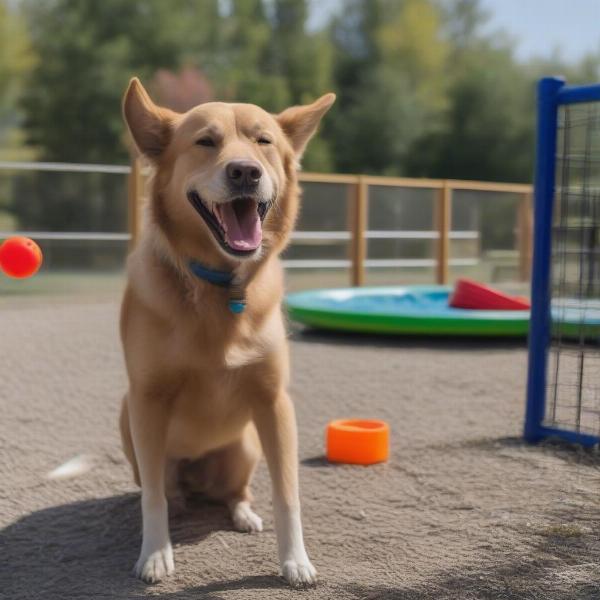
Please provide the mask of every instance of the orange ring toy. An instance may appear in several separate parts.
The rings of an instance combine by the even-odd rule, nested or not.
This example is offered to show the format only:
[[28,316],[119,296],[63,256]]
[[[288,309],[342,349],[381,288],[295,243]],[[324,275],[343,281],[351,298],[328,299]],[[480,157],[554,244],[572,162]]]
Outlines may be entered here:
[[384,462],[389,458],[389,426],[385,421],[361,419],[342,419],[330,422],[327,427],[326,434],[326,457],[331,462],[366,465]]

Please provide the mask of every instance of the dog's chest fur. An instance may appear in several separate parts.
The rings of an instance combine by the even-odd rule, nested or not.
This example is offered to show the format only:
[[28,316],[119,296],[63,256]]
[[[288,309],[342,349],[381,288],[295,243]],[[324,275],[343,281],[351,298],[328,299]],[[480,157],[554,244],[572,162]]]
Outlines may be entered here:
[[207,368],[217,369],[231,375],[237,370],[260,362],[279,347],[285,338],[283,322],[279,307],[274,307],[268,315],[258,323],[239,315],[229,315],[224,307],[221,315],[202,315],[203,307],[201,303],[196,310],[198,314],[193,323],[184,324],[179,323],[177,329],[173,332],[175,351],[182,354],[178,360],[187,363],[188,368],[193,370]]
[[[253,391],[256,378],[268,377],[272,367],[273,355],[286,355],[283,324],[280,312],[276,307],[257,329],[242,317],[225,315],[224,320],[206,320],[199,315],[193,326],[179,327],[173,332],[172,351],[177,353],[177,362],[182,371],[182,385],[174,399],[174,407],[168,433],[168,452],[170,456],[180,458],[196,457],[235,440],[251,418],[251,406],[249,399],[257,394]],[[237,319],[234,327],[225,325],[231,317]],[[204,432],[200,439],[197,434],[200,429]]]

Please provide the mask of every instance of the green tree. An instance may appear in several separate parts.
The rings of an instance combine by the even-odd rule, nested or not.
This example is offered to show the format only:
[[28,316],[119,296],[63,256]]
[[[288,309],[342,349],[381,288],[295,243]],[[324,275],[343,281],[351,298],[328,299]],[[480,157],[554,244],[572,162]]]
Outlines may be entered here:
[[35,63],[35,55],[32,49],[26,28],[20,16],[8,2],[0,0],[0,155],[3,159],[20,157],[24,154],[21,124],[23,116],[18,105],[19,96],[23,89],[25,77]]
[[534,112],[533,80],[524,68],[515,59],[511,47],[512,41],[497,33],[492,37],[482,35],[482,29],[488,18],[479,0],[457,0],[448,3],[440,0],[438,4],[444,16],[444,34],[449,44],[446,73],[447,87],[446,107],[440,120],[428,131],[423,131],[411,146],[406,162],[407,175],[506,181],[529,181],[531,175],[534,126]]
[[268,52],[268,70],[286,78],[290,101],[295,104],[309,102],[317,96],[329,91],[331,84],[333,50],[325,31],[307,32],[308,6],[307,0],[275,0],[272,19],[272,30]]
[[439,11],[430,0],[355,0],[346,6],[344,14],[337,17],[333,25],[333,34],[336,45],[336,76],[341,98],[336,117],[328,129],[334,141],[336,162],[339,170],[392,174],[403,174],[406,154],[413,140],[422,132],[432,127],[444,105],[445,86],[444,73],[448,48],[442,36],[442,24]]
[[[0,160],[33,159],[33,152],[25,146],[22,125],[23,115],[19,108],[18,101],[19,95],[22,91],[25,77],[34,65],[35,56],[32,50],[24,23],[11,4],[5,1],[0,1]],[[3,176],[0,180],[0,230],[9,230],[17,225],[15,217],[11,209],[11,196],[12,180]]]
[[464,54],[456,65],[454,79],[450,85],[448,98],[449,106],[440,128],[418,137],[407,156],[406,170],[409,175],[448,178],[478,179],[494,181],[530,181],[532,171],[534,124],[534,82],[515,61],[509,48],[493,48],[486,42],[482,42]]
[[[170,0],[44,0],[23,0],[34,52],[43,57],[31,72],[22,101],[27,139],[43,159],[91,162],[120,162],[128,159],[120,113],[120,97],[130,75],[137,74],[167,98],[178,96],[164,92],[169,80],[188,82],[177,102],[209,97],[256,103],[274,112],[290,104],[304,102],[332,89],[338,93],[338,102],[324,123],[324,132],[310,146],[304,161],[306,169],[393,174],[530,180],[534,115],[534,82],[538,75],[562,71],[574,82],[600,77],[598,55],[591,55],[577,65],[565,65],[555,56],[528,64],[517,63],[506,36],[483,34],[486,15],[480,0],[346,0],[340,3],[331,24],[316,32],[307,28],[310,0]],[[20,41],[13,24],[5,30],[6,49]],[[3,121],[0,100],[0,136]]]
[[[332,75],[333,59],[333,48],[326,31],[309,32],[307,28],[308,10],[308,0],[275,0],[272,22],[272,32],[268,54],[268,69],[286,79],[290,104],[309,103],[317,97],[333,89]],[[308,171],[330,171],[333,167],[330,144],[327,138],[318,134],[311,142],[303,159],[303,165]]]
[[222,60],[227,66],[220,75],[218,85],[223,99],[233,101],[256,103],[269,110],[276,110],[289,103],[290,97],[286,79],[280,73],[268,71],[267,62],[271,28],[262,0],[232,0],[230,13],[224,21],[223,34]]
[[481,39],[481,26],[489,19],[489,13],[481,6],[481,0],[436,0],[436,5],[440,11],[442,16],[444,33],[451,47],[452,58],[462,50],[471,48],[477,41]]
[[600,80],[600,50],[589,53],[581,58],[577,63],[567,63],[562,59],[560,49],[555,49],[551,55],[545,58],[535,59],[524,65],[524,70],[533,79],[537,79],[543,76],[553,75],[562,76],[566,79],[569,84],[586,84],[595,83]]
[[134,74],[148,79],[160,68],[175,69],[194,56],[199,60],[213,41],[218,27],[218,1],[211,0],[195,3],[184,0],[145,0],[141,2],[117,0],[105,0],[98,2],[71,0],[48,0],[42,3],[30,1],[26,6],[35,51],[45,59],[39,61],[31,76],[22,102],[27,116],[25,124],[30,143],[39,147],[42,156],[47,159],[77,162],[113,162],[125,160],[127,153],[122,141],[123,126],[120,113],[121,96],[128,80]]
[[[137,1],[115,0],[48,0],[44,2],[29,0],[24,6],[35,52],[42,57],[31,73],[22,100],[27,138],[43,160],[91,163],[123,163],[129,160],[120,108],[122,95],[129,78],[135,74],[148,81],[161,68],[175,70],[192,60],[206,60],[207,68],[213,68],[208,50],[210,44],[218,44],[219,23],[218,0],[206,0],[202,2],[149,0]],[[22,224],[43,229],[113,231],[124,228],[126,216],[126,185],[123,176],[95,174],[81,176],[39,173],[16,181],[11,208]],[[37,202],[21,202],[24,197],[44,199]],[[83,261],[90,259],[83,253],[78,257]]]
[[486,36],[481,31],[488,17],[479,0],[456,0],[452,3],[440,0],[439,5],[444,10],[445,34],[451,46],[447,71],[449,83],[447,105],[443,118],[433,130],[424,132],[413,144],[407,156],[406,170],[409,175],[420,176],[528,182],[532,179],[534,155],[535,115],[535,84],[541,76],[563,74],[572,83],[597,81],[600,76],[600,56],[592,53],[577,64],[565,64],[560,58],[558,51],[548,58],[530,61],[526,64],[518,63],[513,52],[514,41],[501,32]]
[[[304,0],[274,0],[273,4],[260,0],[234,0],[231,5],[231,11],[224,22],[222,56],[229,66],[214,79],[224,99],[255,103],[270,111],[278,112],[289,105],[311,101],[321,94],[331,90],[331,74],[332,58],[331,45],[324,32],[308,32],[306,25],[308,14],[308,3]],[[331,166],[329,148],[323,138],[319,137],[312,140],[304,159],[305,168],[315,170],[328,170]]]

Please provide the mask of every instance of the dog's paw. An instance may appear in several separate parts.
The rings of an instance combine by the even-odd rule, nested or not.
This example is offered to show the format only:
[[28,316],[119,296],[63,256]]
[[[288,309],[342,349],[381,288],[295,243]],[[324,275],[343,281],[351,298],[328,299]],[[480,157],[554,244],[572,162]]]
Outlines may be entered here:
[[234,526],[237,531],[250,533],[261,532],[263,528],[263,524],[262,520],[251,508],[248,502],[239,502],[232,510],[232,518]]
[[300,587],[308,587],[316,585],[317,579],[317,571],[307,558],[305,561],[287,560],[282,565],[282,574],[291,587],[299,588]]
[[163,548],[152,552],[148,554],[142,552],[136,564],[134,571],[136,576],[147,583],[154,583],[158,582],[166,576],[174,572],[174,565],[173,554],[171,544],[169,544]]

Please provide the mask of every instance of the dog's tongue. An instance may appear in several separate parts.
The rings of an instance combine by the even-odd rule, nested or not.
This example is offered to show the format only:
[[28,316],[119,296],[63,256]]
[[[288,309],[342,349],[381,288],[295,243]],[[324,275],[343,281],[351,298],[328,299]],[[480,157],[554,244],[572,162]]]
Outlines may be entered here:
[[243,199],[219,205],[221,220],[225,230],[226,241],[233,249],[242,251],[255,249],[260,245],[262,238],[262,229],[256,201]]

